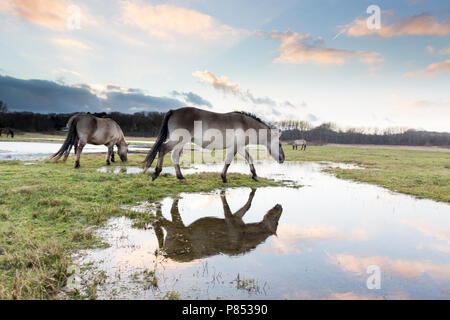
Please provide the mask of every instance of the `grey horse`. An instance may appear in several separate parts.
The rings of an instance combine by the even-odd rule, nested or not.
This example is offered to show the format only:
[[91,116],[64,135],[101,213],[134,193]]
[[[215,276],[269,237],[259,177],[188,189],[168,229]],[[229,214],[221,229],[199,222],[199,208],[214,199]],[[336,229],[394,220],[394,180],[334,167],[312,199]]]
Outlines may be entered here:
[[66,161],[73,146],[74,147],[76,156],[75,168],[80,168],[80,156],[84,147],[87,143],[97,145],[105,145],[108,149],[106,157],[106,164],[110,166],[111,162],[115,162],[113,146],[116,145],[118,149],[118,154],[122,162],[127,162],[128,145],[125,140],[124,135],[119,125],[113,120],[109,118],[101,118],[88,114],[76,114],[69,119],[67,126],[69,130],[65,141],[59,151],[52,155],[50,158],[56,161],[64,155],[64,161]]
[[145,172],[150,167],[158,153],[158,161],[151,180],[156,180],[162,170],[164,156],[173,149],[172,158],[178,179],[184,179],[180,169],[180,158],[184,145],[188,143],[193,143],[203,148],[211,150],[218,150],[227,149],[225,163],[221,176],[223,183],[227,182],[226,174],[231,162],[238,152],[249,164],[253,180],[258,181],[252,158],[246,149],[249,144],[266,146],[269,153],[278,163],[283,163],[285,158],[279,138],[281,134],[280,130],[273,128],[255,116],[244,112],[217,113],[190,107],[186,107],[168,111],[164,117],[161,129],[156,141],[149,152],[145,160]]

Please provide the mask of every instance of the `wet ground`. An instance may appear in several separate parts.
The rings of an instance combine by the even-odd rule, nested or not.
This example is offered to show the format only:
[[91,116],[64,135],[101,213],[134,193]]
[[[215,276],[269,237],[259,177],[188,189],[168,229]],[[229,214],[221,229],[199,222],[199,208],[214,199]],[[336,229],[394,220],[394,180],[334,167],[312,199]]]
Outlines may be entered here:
[[[218,190],[212,193],[182,194],[177,199],[167,198],[156,204],[149,204],[144,201],[129,208],[158,217],[144,228],[133,227],[133,221],[123,217],[111,219],[103,229],[96,231],[110,247],[83,251],[74,256],[81,273],[82,284],[91,283],[95,277],[99,282],[97,293],[99,298],[157,299],[176,293],[183,299],[233,299],[450,299],[450,206],[445,203],[416,199],[408,195],[398,194],[376,186],[337,179],[321,170],[331,164],[307,162],[286,162],[281,165],[270,161],[256,163],[256,169],[259,176],[287,181],[304,187],[268,187],[255,189],[245,188]],[[206,171],[220,172],[222,165],[199,165],[183,170],[184,174]],[[229,172],[249,173],[248,165],[240,162],[231,164]],[[123,167],[129,173],[139,173],[141,168]],[[166,172],[171,174],[173,169],[167,168]]]
[[[0,160],[35,160],[45,158],[53,154],[59,150],[62,144],[63,143],[49,142],[32,142],[10,141],[0,141]],[[98,146],[88,144],[83,148],[83,153],[106,153],[107,149],[104,145]],[[132,153],[148,152],[149,145],[147,148],[142,145],[130,145],[129,150]],[[72,148],[72,153],[74,152]]]

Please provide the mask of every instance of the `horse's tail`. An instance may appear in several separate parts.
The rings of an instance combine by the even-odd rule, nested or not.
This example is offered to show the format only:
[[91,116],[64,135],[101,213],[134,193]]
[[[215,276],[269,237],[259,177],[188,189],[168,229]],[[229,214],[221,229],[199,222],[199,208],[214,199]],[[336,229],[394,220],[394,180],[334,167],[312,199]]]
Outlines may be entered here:
[[[76,127],[78,120],[78,116],[76,115],[69,119],[67,126],[68,126],[68,133],[66,138],[63,144],[59,150],[54,154],[50,157],[50,159],[54,159],[55,157],[55,162],[65,154],[67,154],[68,155],[72,147],[75,143],[77,136],[77,132]],[[66,156],[65,159],[67,158]]]
[[145,170],[147,170],[152,164],[156,156],[162,145],[165,141],[167,139],[168,133],[168,121],[171,116],[173,112],[172,110],[169,110],[164,117],[162,125],[158,136],[156,141],[147,155],[144,161],[145,165]]

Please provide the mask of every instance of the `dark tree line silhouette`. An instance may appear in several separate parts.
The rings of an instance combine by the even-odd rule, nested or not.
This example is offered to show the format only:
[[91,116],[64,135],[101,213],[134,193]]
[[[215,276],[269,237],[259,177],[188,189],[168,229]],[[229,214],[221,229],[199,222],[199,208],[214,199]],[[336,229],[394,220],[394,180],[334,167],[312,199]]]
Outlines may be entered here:
[[381,130],[373,130],[376,132],[367,132],[363,129],[357,128],[352,128],[345,130],[338,129],[334,124],[326,123],[316,127],[309,126],[306,128],[284,128],[281,139],[285,141],[300,139],[305,139],[311,144],[335,143],[340,144],[364,144],[387,145],[401,145],[424,146],[439,146],[450,147],[450,133],[446,132],[440,132],[420,131],[412,129],[392,128]]
[[[315,127],[307,121],[288,120],[279,122],[274,124],[283,130],[281,138],[284,141],[303,139],[307,140],[309,144],[337,143],[342,144],[374,144],[383,145],[450,146],[450,132],[439,132],[419,131],[411,129],[391,128],[382,130],[376,129],[370,132],[361,128],[352,128],[345,130],[339,129],[334,123],[325,123]],[[28,112],[8,112],[8,108],[4,102],[0,101],[0,128],[7,127],[17,130],[27,132],[53,133],[64,129],[70,117],[76,113],[64,114],[44,114]],[[140,112],[132,114],[126,114],[117,112],[109,113],[92,113],[97,116],[112,118],[120,125],[125,135],[143,137],[157,137],[165,113],[153,112]]]
[[[28,132],[53,133],[65,129],[67,123],[70,117],[76,113],[64,114],[44,114],[28,112],[2,112],[0,115],[0,127],[9,127],[21,131]],[[116,121],[121,127],[125,135],[131,136],[148,137],[152,137],[157,136],[165,113],[151,112],[140,112],[132,114],[127,114],[116,112],[110,113],[92,113],[99,117],[109,117]]]

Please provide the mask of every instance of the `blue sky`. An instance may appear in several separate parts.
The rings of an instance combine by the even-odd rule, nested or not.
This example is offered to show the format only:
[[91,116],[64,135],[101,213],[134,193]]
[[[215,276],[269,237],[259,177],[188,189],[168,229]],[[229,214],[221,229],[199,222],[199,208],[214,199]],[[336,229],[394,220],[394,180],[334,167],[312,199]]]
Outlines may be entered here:
[[[312,121],[315,125],[330,120],[342,127],[405,127],[450,132],[450,5],[448,1],[405,0],[393,1],[331,0],[239,1],[235,0],[221,1],[191,0],[182,1],[106,0],[83,1],[43,0],[37,1],[7,0],[0,3],[0,100],[6,101],[11,110],[26,110],[38,112],[108,111],[134,112],[139,111],[161,111],[189,105],[220,112],[243,110],[253,112],[268,120],[298,119]],[[371,5],[377,5],[381,11],[381,25],[379,29],[368,29],[366,21],[371,15],[365,11]],[[70,8],[74,5],[80,9],[79,29],[73,23],[78,16]]]

